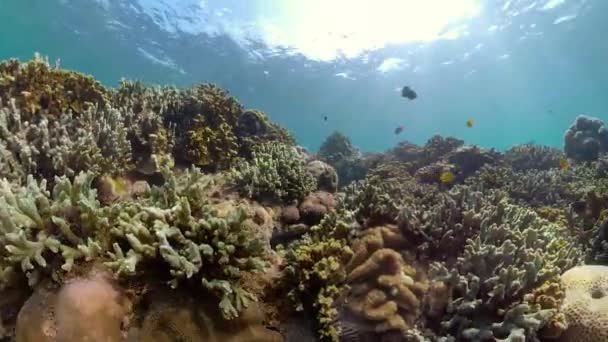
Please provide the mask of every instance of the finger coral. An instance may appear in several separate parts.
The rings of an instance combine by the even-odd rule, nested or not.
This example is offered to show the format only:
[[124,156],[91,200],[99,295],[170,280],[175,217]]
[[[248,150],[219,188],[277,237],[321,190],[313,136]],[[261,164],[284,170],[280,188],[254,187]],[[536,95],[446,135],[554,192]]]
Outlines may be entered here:
[[542,327],[555,315],[555,309],[543,309],[523,302],[525,294],[554,279],[562,272],[582,261],[582,254],[574,242],[567,239],[563,228],[541,218],[531,210],[516,206],[503,199],[497,204],[486,208],[478,235],[467,240],[464,252],[450,271],[438,264],[434,264],[436,278],[447,282],[453,290],[453,300],[449,303],[445,319],[441,324],[447,335],[464,340],[504,339],[519,336],[533,338]]
[[258,146],[253,153],[252,159],[239,162],[231,172],[231,177],[240,192],[245,196],[257,199],[278,200],[287,201],[301,199],[315,189],[316,181],[305,167],[305,163],[291,147],[287,145],[271,143],[265,143]]
[[165,183],[160,187],[153,188],[148,196],[136,201],[117,204],[114,208],[118,217],[113,221],[111,232],[114,240],[107,264],[118,276],[136,276],[145,272],[145,265],[160,264],[162,269],[166,270],[165,278],[171,287],[176,288],[182,283],[188,282],[196,284],[217,297],[222,315],[227,318],[237,317],[255,298],[239,283],[243,272],[255,272],[263,269],[264,265],[262,258],[264,251],[262,242],[253,237],[253,232],[246,226],[247,212],[242,208],[236,208],[221,216],[207,196],[213,180],[205,176],[197,169],[192,169],[177,179],[165,168]]
[[39,183],[30,176],[25,186],[15,189],[6,180],[0,181],[0,236],[2,275],[0,282],[6,282],[11,272],[21,272],[26,274],[31,285],[36,284],[42,274],[50,274],[57,277],[58,265],[64,271],[70,271],[77,260],[81,259],[90,260],[98,256],[102,248],[96,240],[96,233],[110,228],[107,218],[96,198],[95,190],[91,189],[92,175],[81,173],[72,181],[65,177],[58,178],[51,194],[46,188],[46,184],[44,180]]

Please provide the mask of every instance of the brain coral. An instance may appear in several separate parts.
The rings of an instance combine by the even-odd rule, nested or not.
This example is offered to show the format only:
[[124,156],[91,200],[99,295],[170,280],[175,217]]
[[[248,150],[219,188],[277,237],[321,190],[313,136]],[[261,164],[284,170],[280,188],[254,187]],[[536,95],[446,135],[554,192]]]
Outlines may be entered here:
[[602,342],[608,340],[608,267],[595,265],[587,265],[573,268],[563,274],[561,278],[565,291],[565,299],[561,311],[565,314],[568,325],[568,329],[564,332],[560,338],[559,342]]

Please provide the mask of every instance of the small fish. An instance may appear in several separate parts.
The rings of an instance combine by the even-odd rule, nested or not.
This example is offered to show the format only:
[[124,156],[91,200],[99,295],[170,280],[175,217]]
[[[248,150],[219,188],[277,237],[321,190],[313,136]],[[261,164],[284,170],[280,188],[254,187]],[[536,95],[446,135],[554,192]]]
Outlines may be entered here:
[[466,125],[469,129],[470,128],[474,127],[475,123],[476,122],[472,119],[470,119],[466,121]]
[[325,116],[323,117],[324,121],[327,121],[329,119],[327,118],[329,117]]
[[569,169],[570,165],[568,160],[565,158],[563,158],[559,160],[559,169],[561,170],[565,170]]
[[405,127],[403,126],[399,126],[395,128],[394,133],[396,135],[398,135],[404,131]]
[[417,98],[417,95],[415,91],[413,90],[408,86],[404,86],[402,89],[401,93],[402,97],[409,98],[407,99],[413,100]]
[[440,178],[441,183],[446,184],[450,184],[454,181],[455,177],[455,176],[452,172],[448,171],[441,173],[439,178]]

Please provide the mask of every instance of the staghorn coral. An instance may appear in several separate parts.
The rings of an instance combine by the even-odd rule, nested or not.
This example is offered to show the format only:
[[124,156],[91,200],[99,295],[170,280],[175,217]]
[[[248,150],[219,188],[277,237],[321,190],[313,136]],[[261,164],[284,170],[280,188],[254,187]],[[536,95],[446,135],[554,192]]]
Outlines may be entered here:
[[14,188],[5,180],[0,181],[0,252],[2,269],[0,282],[3,286],[11,279],[9,275],[14,272],[21,272],[27,275],[30,285],[35,285],[43,274],[50,274],[56,278],[60,276],[59,271],[69,272],[78,259],[91,260],[99,255],[103,247],[98,243],[96,233],[109,229],[108,217],[96,199],[96,191],[90,187],[94,176],[90,174],[81,173],[72,181],[65,177],[58,178],[51,194],[46,189],[46,184],[44,180],[39,183],[30,175],[24,187]]
[[25,174],[31,173],[43,177],[52,182],[55,176],[63,176],[74,177],[79,171],[88,171],[97,174],[120,174],[130,169],[131,148],[127,139],[127,130],[120,112],[110,107],[100,108],[91,105],[76,118],[74,112],[62,113],[52,121],[43,116],[36,122],[28,122],[22,112],[16,105],[15,101],[11,101],[8,107],[0,108],[0,144],[6,147],[3,155],[8,163],[8,174],[3,175],[13,179],[24,180]]
[[445,266],[436,263],[432,266],[435,279],[446,282],[452,289],[453,300],[449,303],[445,318],[441,325],[447,335],[464,340],[476,340],[520,338],[534,338],[539,330],[551,320],[555,313],[555,309],[543,309],[523,302],[524,296],[539,286],[555,279],[563,271],[579,263],[582,259],[582,252],[567,236],[566,229],[538,217],[533,211],[509,203],[505,198],[496,205],[490,205],[485,211],[479,233],[476,237],[467,240],[464,252],[449,272]]
[[410,246],[395,226],[381,226],[367,229],[363,236],[354,243],[353,247],[354,255],[346,267],[348,274],[346,279],[349,289],[341,308],[338,320],[340,327],[345,328],[344,336],[364,336],[375,335],[378,339],[387,334],[397,334],[405,337],[410,330],[414,330],[417,321],[422,313],[422,301],[428,289],[428,285],[423,274],[405,262],[398,251]]
[[114,238],[113,251],[108,253],[109,259],[106,265],[112,269],[117,276],[135,276],[144,272],[147,264],[160,264],[169,285],[174,288],[183,283],[193,283],[219,298],[219,307],[223,316],[229,319],[239,315],[255,297],[239,283],[244,272],[255,272],[263,269],[264,246],[247,224],[248,214],[243,207],[219,211],[219,207],[213,205],[207,195],[214,181],[205,176],[197,169],[190,170],[177,179],[166,168],[164,171],[165,183],[160,187],[153,188],[148,196],[138,201],[119,203],[113,209],[118,216],[112,223],[111,233]]
[[254,152],[251,160],[242,160],[231,172],[231,179],[243,195],[251,198],[288,201],[300,199],[315,189],[315,180],[305,168],[304,161],[287,145],[271,143],[265,143],[258,146]]
[[541,170],[547,170],[559,167],[559,161],[565,158],[565,154],[561,151],[555,148],[530,144],[520,145],[514,146],[507,150],[504,155],[504,160],[506,164],[516,171],[523,171],[532,169]]
[[94,105],[104,106],[108,101],[108,91],[97,81],[93,78],[76,72],[63,70],[49,65],[48,61],[36,54],[34,58],[26,63],[22,63],[14,59],[0,63],[0,102],[7,103],[13,98],[17,107],[22,113],[23,121],[34,122],[45,116],[51,122],[58,118],[62,113],[72,112],[76,117]]
[[125,126],[132,128],[128,130],[128,139],[133,149],[133,159],[138,171],[147,174],[158,173],[163,167],[172,167],[174,162],[172,153],[175,146],[175,135],[173,129],[164,125],[163,115],[171,104],[178,101],[178,90],[171,87],[148,87],[139,82],[122,80],[117,89],[113,90],[112,95],[113,104],[124,113]]

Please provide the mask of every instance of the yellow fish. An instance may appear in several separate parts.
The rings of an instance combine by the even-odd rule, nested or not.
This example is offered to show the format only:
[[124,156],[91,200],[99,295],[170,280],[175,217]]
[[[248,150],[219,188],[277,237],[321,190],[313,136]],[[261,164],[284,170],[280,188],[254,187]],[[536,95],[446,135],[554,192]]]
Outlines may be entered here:
[[561,170],[565,170],[569,169],[570,165],[568,160],[564,158],[563,158],[559,160],[559,169]]
[[466,121],[466,125],[468,128],[472,128],[473,127],[475,123],[474,120],[470,119]]
[[452,172],[446,171],[447,172],[442,172],[440,175],[440,181],[445,184],[450,184],[454,181],[455,177],[455,176]]

